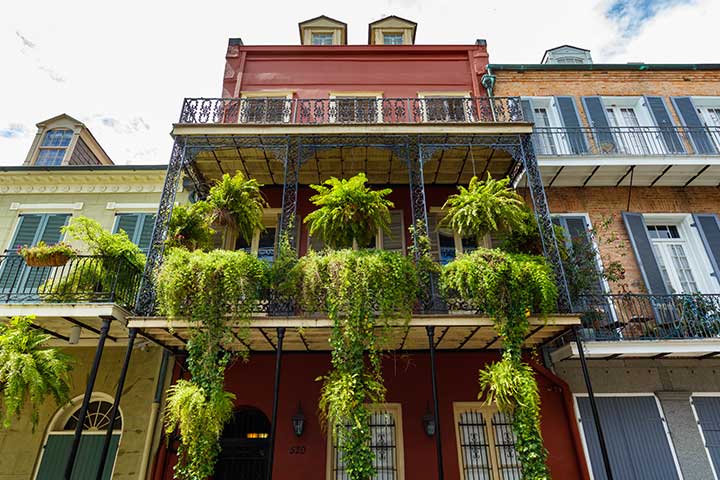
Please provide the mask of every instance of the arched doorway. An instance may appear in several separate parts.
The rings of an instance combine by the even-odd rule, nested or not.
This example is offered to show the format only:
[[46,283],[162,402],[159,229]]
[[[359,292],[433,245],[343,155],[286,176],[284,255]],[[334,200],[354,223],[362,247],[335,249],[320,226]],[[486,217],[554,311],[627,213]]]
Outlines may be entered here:
[[253,407],[241,407],[234,412],[232,420],[226,425],[221,438],[221,452],[216,467],[214,480],[265,480],[267,472],[267,458],[269,446],[270,422],[263,412]]
[[[111,397],[98,393],[93,393],[91,399],[83,425],[82,435],[72,477],[73,480],[95,478],[99,464],[106,431],[111,422],[110,416],[112,405]],[[79,418],[80,405],[83,397],[81,396],[73,400],[69,407],[60,410],[52,420],[41,454],[41,456],[35,480],[46,480],[57,479],[65,469],[67,461],[73,442],[75,429]],[[103,480],[111,479],[122,430],[122,415],[118,408],[113,425],[113,433],[107,457],[107,461],[103,476]]]

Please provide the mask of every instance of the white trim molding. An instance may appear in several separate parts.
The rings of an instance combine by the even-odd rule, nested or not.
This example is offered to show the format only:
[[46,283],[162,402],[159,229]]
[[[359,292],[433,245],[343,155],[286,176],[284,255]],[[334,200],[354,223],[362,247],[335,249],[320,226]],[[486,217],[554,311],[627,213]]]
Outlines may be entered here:
[[153,212],[157,211],[159,204],[157,203],[127,203],[111,202],[107,202],[106,207],[107,210],[112,210],[120,212]]
[[71,211],[83,210],[84,202],[66,203],[49,203],[27,204],[23,204],[16,202],[12,202],[10,205],[9,210],[18,211]]

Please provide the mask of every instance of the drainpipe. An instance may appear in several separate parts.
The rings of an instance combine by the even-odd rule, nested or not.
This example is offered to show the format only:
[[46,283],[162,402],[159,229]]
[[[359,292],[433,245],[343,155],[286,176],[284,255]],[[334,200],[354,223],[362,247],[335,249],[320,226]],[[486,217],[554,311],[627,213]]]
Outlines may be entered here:
[[487,66],[487,73],[481,77],[481,83],[486,89],[492,114],[494,121],[496,118],[496,113],[494,104],[493,100],[494,94],[494,88],[496,77],[492,73],[490,66]]
[[163,349],[154,398],[151,407],[150,414],[144,446],[141,458],[142,462],[139,471],[138,480],[145,480],[147,476],[147,471],[151,453],[151,449],[157,427],[157,422],[160,404],[162,398],[166,377],[167,367],[170,355],[169,350]]

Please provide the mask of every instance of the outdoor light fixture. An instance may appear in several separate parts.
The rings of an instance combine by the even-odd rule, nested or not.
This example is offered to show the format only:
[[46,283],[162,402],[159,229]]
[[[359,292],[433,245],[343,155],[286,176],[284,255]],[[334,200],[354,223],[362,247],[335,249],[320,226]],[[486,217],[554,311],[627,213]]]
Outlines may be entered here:
[[70,335],[69,333],[68,343],[72,345],[75,345],[79,343],[81,332],[81,327],[77,325],[73,325],[70,329]]
[[430,411],[429,406],[427,406],[426,411],[422,418],[422,421],[425,433],[429,436],[434,436],[436,429],[435,417]]
[[298,405],[298,409],[296,414],[292,416],[292,424],[293,430],[296,436],[299,437],[303,434],[304,428],[305,417],[301,407],[301,403],[299,401]]

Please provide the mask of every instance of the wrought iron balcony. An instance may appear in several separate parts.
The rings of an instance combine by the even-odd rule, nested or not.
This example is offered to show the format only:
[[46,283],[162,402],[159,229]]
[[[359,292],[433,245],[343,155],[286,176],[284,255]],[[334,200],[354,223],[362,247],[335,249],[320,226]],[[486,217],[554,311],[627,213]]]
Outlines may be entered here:
[[65,265],[48,267],[29,267],[21,256],[14,254],[0,255],[0,303],[114,303],[128,309],[133,308],[138,290],[142,272],[126,260],[109,257],[82,255],[70,259]]
[[581,313],[582,328],[581,333],[585,341],[602,340],[652,340],[720,338],[720,294],[684,294],[662,295],[632,294],[616,294],[614,295],[582,295],[575,306],[576,311]]
[[654,156],[677,155],[720,155],[720,127],[674,127],[640,126],[638,127],[577,128],[551,127],[535,127],[533,135],[533,141],[537,155],[556,156],[598,155],[607,156]]
[[265,98],[185,98],[179,120],[179,124],[235,124],[264,125],[377,124],[417,124],[430,123],[453,124],[465,123],[524,122],[519,97],[438,97],[416,98],[373,98],[359,97],[311,99],[269,97]]

